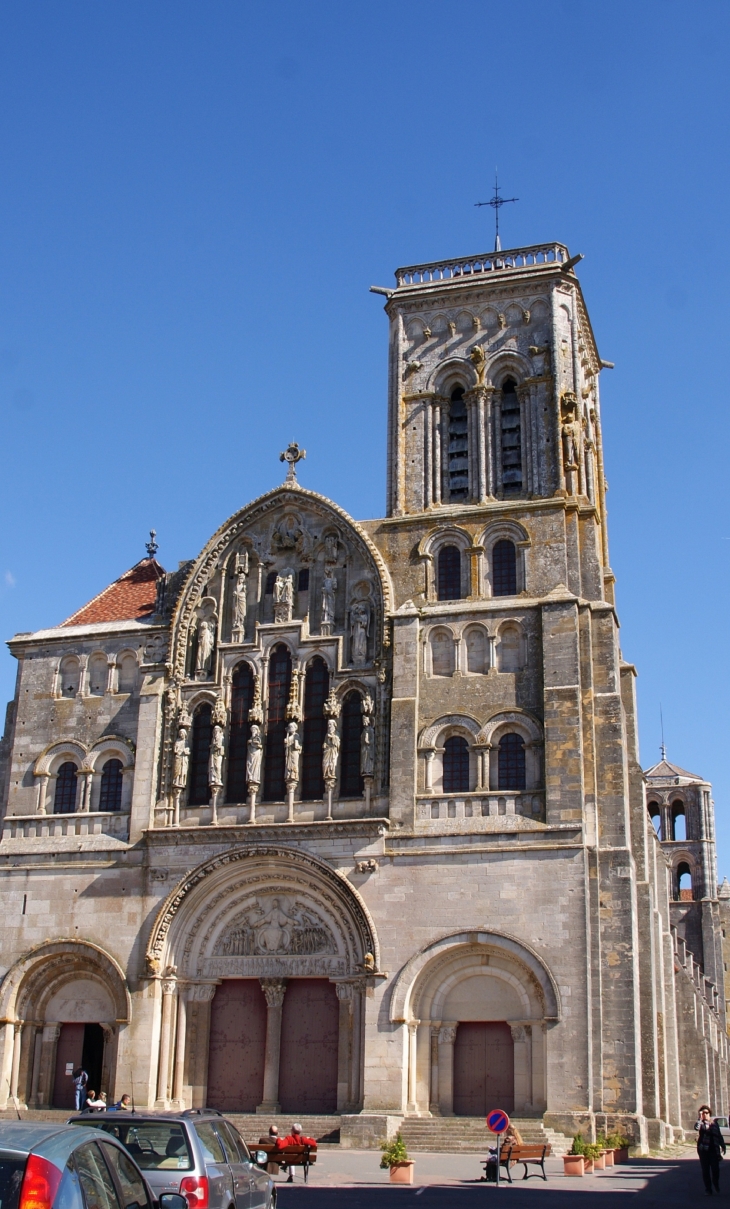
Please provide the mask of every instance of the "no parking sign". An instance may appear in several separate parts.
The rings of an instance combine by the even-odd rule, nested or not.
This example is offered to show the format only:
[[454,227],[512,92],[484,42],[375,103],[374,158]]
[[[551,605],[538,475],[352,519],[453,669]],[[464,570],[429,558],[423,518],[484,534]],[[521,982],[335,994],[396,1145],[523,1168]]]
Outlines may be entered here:
[[490,1131],[497,1134],[503,1133],[508,1127],[510,1123],[510,1119],[506,1112],[499,1109],[495,1109],[490,1111],[486,1118],[486,1124]]

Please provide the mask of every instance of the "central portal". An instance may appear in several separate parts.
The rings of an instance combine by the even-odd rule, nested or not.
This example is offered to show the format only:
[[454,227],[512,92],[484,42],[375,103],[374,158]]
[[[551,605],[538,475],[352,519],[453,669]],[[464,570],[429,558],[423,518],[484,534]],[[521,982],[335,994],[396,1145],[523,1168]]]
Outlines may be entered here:
[[465,1022],[458,1025],[454,1046],[453,1087],[453,1109],[455,1116],[484,1117],[490,1109],[499,1108],[509,1113],[514,1112],[514,1045],[510,1026],[505,1022]]

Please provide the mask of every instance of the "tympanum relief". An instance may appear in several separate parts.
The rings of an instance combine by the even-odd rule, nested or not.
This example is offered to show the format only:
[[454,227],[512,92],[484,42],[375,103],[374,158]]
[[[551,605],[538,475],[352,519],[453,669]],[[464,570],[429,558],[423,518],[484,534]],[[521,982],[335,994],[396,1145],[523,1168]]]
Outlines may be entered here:
[[334,974],[346,972],[346,960],[338,953],[338,945],[330,928],[311,903],[282,894],[257,898],[251,901],[228,925],[215,944],[212,955],[203,962],[207,976],[242,974],[248,976]]

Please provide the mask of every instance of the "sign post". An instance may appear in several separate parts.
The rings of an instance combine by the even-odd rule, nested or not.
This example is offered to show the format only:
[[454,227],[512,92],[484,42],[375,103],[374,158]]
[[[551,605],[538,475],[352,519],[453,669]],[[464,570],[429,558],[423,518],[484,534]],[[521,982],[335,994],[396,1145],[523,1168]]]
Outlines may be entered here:
[[501,1146],[502,1136],[510,1124],[510,1119],[507,1113],[499,1109],[494,1109],[487,1114],[486,1121],[487,1126],[490,1131],[497,1135],[497,1153],[496,1176],[496,1186],[499,1187],[500,1181],[500,1172]]

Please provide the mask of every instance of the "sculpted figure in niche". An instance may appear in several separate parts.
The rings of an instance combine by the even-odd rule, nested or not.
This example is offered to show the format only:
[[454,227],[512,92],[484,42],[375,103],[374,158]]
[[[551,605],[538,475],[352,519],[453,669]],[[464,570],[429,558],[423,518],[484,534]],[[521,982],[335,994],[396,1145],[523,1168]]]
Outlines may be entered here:
[[255,723],[251,725],[250,736],[247,744],[246,765],[246,779],[249,787],[260,785],[263,746],[260,726]]
[[293,575],[289,574],[281,575],[277,574],[274,585],[273,599],[274,603],[275,622],[287,622],[291,620],[294,600]]
[[209,759],[208,775],[209,785],[214,788],[220,787],[223,783],[222,776],[222,764],[224,749],[224,738],[222,726],[214,725],[213,729]]
[[301,745],[296,722],[292,721],[287,724],[287,730],[284,741],[285,751],[285,781],[287,785],[293,785],[299,782],[299,767],[301,751]]
[[337,765],[341,741],[337,731],[337,721],[333,718],[329,718],[327,725],[327,731],[323,745],[323,755],[322,759],[323,777],[325,784],[329,782],[335,784],[337,775]]
[[322,634],[330,634],[335,620],[335,595],[337,587],[337,581],[330,571],[326,569],[323,583],[322,592],[321,627]]
[[256,932],[256,939],[259,946],[263,951],[273,953],[288,949],[291,942],[291,926],[294,918],[281,909],[279,898],[274,898],[269,911],[259,921]]
[[236,583],[233,595],[233,613],[232,624],[234,641],[242,641],[244,636],[247,605],[247,588],[246,579],[249,568],[248,552],[237,555],[235,569]]
[[173,788],[177,790],[184,790],[187,784],[190,754],[190,749],[188,741],[188,727],[181,725],[178,731],[178,735],[174,747]]
[[374,773],[375,745],[375,734],[370,715],[363,715],[363,726],[361,734],[360,770],[362,777],[372,777]]
[[202,616],[198,626],[196,662],[196,676],[203,678],[209,673],[211,661],[215,643],[216,624],[212,617]]
[[325,559],[327,563],[333,564],[337,562],[338,548],[338,540],[335,534],[326,534],[324,541]]
[[358,600],[352,604],[350,612],[351,655],[353,666],[363,666],[367,660],[367,644],[370,628],[370,606],[366,600]]

